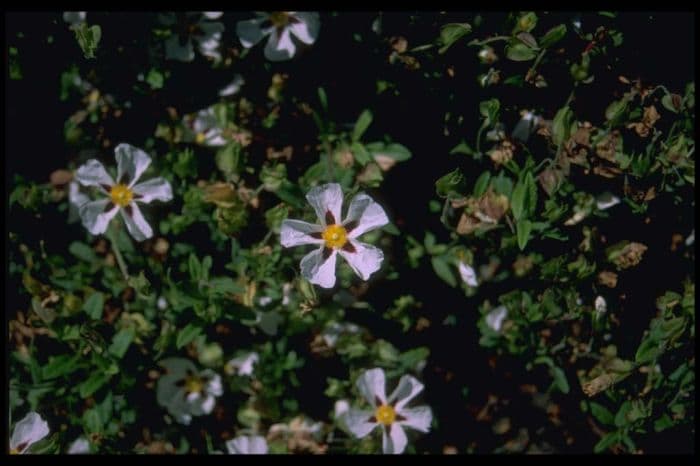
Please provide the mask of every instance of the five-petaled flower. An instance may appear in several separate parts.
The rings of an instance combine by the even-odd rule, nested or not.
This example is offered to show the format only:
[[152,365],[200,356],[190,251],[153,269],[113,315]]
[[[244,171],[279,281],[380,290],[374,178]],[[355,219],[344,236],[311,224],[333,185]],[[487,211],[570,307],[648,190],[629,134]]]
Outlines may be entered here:
[[320,245],[319,249],[311,252],[302,258],[300,265],[302,276],[311,282],[325,288],[332,288],[335,284],[336,255],[340,254],[348,263],[358,276],[365,280],[380,268],[384,253],[380,249],[356,240],[360,235],[388,224],[388,217],[381,206],[364,193],[357,194],[350,203],[345,220],[340,223],[343,194],[340,185],[335,182],[312,188],[306,195],[307,200],[313,206],[321,225],[312,224],[298,220],[284,220],[281,226],[281,246],[288,247],[309,244]]
[[103,164],[93,158],[77,169],[76,178],[83,186],[95,186],[108,197],[98,200],[85,202],[80,206],[79,213],[85,228],[94,235],[102,234],[106,231],[112,218],[120,211],[130,234],[138,241],[142,241],[153,236],[153,231],[143,216],[137,203],[149,203],[154,200],[169,201],[173,197],[171,184],[161,176],[141,183],[136,183],[151,163],[151,159],[144,151],[128,144],[122,143],[116,147],[115,152],[117,163],[117,182],[108,174]]
[[27,452],[30,446],[47,436],[49,432],[48,424],[37,412],[29,412],[25,417],[16,424],[10,440],[10,454],[23,454]]
[[432,419],[432,412],[429,406],[420,406],[408,409],[406,405],[423,390],[424,386],[415,378],[409,375],[405,375],[400,378],[398,385],[391,395],[387,399],[385,385],[385,373],[380,367],[365,371],[358,379],[356,385],[363,397],[373,406],[373,410],[350,408],[342,421],[357,438],[363,438],[378,426],[382,426],[383,436],[383,453],[401,454],[404,450],[408,441],[403,427],[409,427],[424,433],[428,432]]
[[226,447],[229,454],[268,454],[268,446],[265,438],[261,436],[255,435],[253,436],[239,436],[226,442]]
[[157,400],[159,404],[167,409],[172,416],[179,422],[186,425],[190,423],[193,416],[199,416],[211,413],[215,404],[215,398],[222,395],[223,389],[220,376],[210,369],[206,369],[200,372],[191,361],[181,358],[169,358],[159,362],[168,372],[159,378],[157,386]]
[[266,36],[270,36],[264,51],[265,57],[271,61],[282,61],[290,59],[295,55],[297,48],[291,36],[293,36],[304,44],[311,45],[316,41],[320,27],[319,16],[317,12],[279,12],[265,13],[256,13],[257,18],[237,22],[236,31],[242,45],[246,48],[252,47],[259,42]]
[[172,13],[159,14],[159,20],[163,25],[173,27],[173,34],[165,40],[166,59],[171,59],[186,62],[192,61],[194,58],[193,39],[196,43],[201,54],[217,61],[221,59],[221,55],[219,51],[222,33],[225,29],[223,23],[211,20],[220,18],[224,12],[189,12],[177,15]]

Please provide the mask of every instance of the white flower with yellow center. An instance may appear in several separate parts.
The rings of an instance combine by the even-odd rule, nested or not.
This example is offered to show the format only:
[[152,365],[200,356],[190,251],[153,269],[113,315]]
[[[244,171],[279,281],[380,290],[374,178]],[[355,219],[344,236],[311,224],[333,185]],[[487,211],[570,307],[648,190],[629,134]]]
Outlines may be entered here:
[[281,226],[281,244],[285,247],[290,247],[309,244],[320,245],[319,249],[313,251],[302,258],[300,265],[302,276],[311,282],[325,288],[332,288],[335,284],[336,255],[340,254],[347,262],[356,274],[366,281],[371,275],[379,269],[384,256],[381,250],[368,244],[356,241],[360,235],[383,226],[389,222],[388,217],[381,206],[364,193],[357,194],[350,203],[345,220],[340,221],[343,196],[341,186],[335,182],[312,188],[306,195],[307,200],[313,206],[321,225],[312,224],[298,220],[285,219]]
[[380,367],[365,371],[358,379],[356,385],[363,397],[373,406],[373,410],[366,410],[351,408],[344,415],[342,421],[356,438],[363,438],[380,425],[383,433],[383,453],[399,454],[404,451],[408,441],[403,428],[407,427],[424,433],[428,432],[432,421],[432,412],[429,406],[422,406],[411,408],[405,406],[423,390],[424,386],[415,378],[409,375],[402,376],[396,388],[387,399],[386,394],[384,372]]
[[47,436],[49,433],[48,423],[36,412],[30,412],[21,420],[16,424],[9,442],[10,454],[22,454],[27,453],[30,446]]
[[265,36],[270,36],[264,51],[265,57],[271,61],[283,61],[293,58],[297,50],[293,37],[304,44],[310,45],[314,43],[318,36],[320,27],[319,14],[315,12],[279,12],[265,13],[256,13],[257,18],[237,22],[236,31],[242,45],[246,48],[252,47],[262,40]]
[[158,379],[157,390],[157,403],[166,408],[171,415],[179,422],[186,425],[190,423],[193,416],[199,416],[211,413],[215,405],[216,397],[222,396],[223,390],[220,376],[210,369],[206,369],[200,372],[191,361],[181,358],[168,358],[159,363],[168,371]]
[[94,159],[89,160],[77,170],[76,179],[84,186],[92,186],[98,188],[106,197],[100,200],[85,202],[80,206],[79,213],[85,228],[94,235],[105,233],[113,217],[120,211],[129,232],[137,241],[142,241],[153,236],[153,231],[143,216],[137,203],[149,203],[155,200],[168,201],[173,197],[171,185],[168,181],[160,177],[136,184],[151,162],[150,156],[140,149],[122,142],[115,149],[117,164],[117,181],[115,182],[100,162]]
[[253,435],[255,436],[239,436],[226,442],[226,447],[229,454],[268,454],[268,447],[266,439],[261,436]]
[[249,352],[236,357],[227,362],[225,366],[225,372],[228,374],[236,374],[244,376],[251,376],[254,372],[254,366],[259,362],[259,355],[255,352]]
[[188,115],[185,119],[186,129],[190,131],[187,135],[188,139],[193,141],[197,144],[212,147],[220,147],[225,145],[229,142],[224,136],[224,130],[218,120],[213,106],[199,111],[194,116]]

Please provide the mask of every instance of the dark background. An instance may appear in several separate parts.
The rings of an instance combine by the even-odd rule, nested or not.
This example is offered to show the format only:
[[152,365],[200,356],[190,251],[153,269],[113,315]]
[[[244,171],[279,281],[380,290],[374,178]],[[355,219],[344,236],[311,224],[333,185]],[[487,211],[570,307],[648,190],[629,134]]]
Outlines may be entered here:
[[[146,42],[152,42],[153,17],[147,14],[89,13],[87,21],[102,26],[102,38],[96,60],[86,61],[60,13],[10,13],[6,15],[6,68],[9,46],[17,47],[23,80],[9,80],[6,71],[6,182],[10,190],[14,174],[39,182],[47,182],[51,171],[84,161],[64,141],[64,122],[79,106],[75,99],[59,102],[60,76],[74,62],[101,92],[112,94],[117,102],[131,101],[131,108],[105,128],[112,142],[128,141],[137,146],[153,134],[157,123],[166,119],[165,107],[173,106],[182,114],[212,105],[218,98],[216,94],[238,71],[248,78],[242,93],[255,102],[264,101],[272,72],[289,72],[286,94],[318,107],[317,88],[323,85],[329,98],[331,120],[352,124],[363,109],[372,108],[375,120],[364,140],[372,141],[387,135],[411,149],[414,158],[391,169],[380,191],[371,193],[392,209],[391,216],[402,231],[422,240],[425,230],[436,232],[439,241],[447,241],[448,233],[426,206],[435,197],[434,180],[459,166],[471,182],[489,165],[483,160],[479,169],[470,157],[448,153],[463,138],[473,145],[478,125],[478,102],[496,96],[501,100],[504,124],[512,129],[519,108],[532,108],[551,119],[571,91],[567,65],[545,63],[540,69],[550,83],[548,88],[501,86],[483,89],[476,84],[476,75],[486,71],[465,43],[472,38],[505,33],[506,13],[484,13],[482,26],[435,61],[415,53],[423,68],[415,72],[387,62],[391,49],[385,38],[404,36],[410,48],[433,42],[442,24],[470,20],[474,15],[421,13],[415,22],[408,13],[384,13],[381,37],[369,30],[376,13],[322,13],[320,40],[294,62],[266,64],[260,47],[227,70],[214,70],[198,55],[193,63],[165,62]],[[378,313],[358,311],[352,318],[403,349],[426,345],[432,350],[425,376],[426,398],[440,423],[437,430],[419,439],[416,447],[438,452],[446,443],[460,447],[474,440],[476,452],[490,452],[505,441],[491,432],[491,423],[476,422],[473,417],[491,393],[508,402],[503,415],[511,417],[511,434],[521,427],[530,427],[530,440],[544,439],[554,451],[590,452],[596,440],[578,406],[583,396],[574,373],[566,373],[573,389],[568,396],[554,396],[561,407],[565,428],[553,428],[545,412],[518,388],[523,383],[536,383],[541,391],[549,384],[547,374],[524,369],[522,361],[500,356],[495,365],[489,365],[490,352],[479,347],[476,306],[482,299],[508,291],[502,284],[482,286],[477,297],[466,300],[461,290],[450,288],[434,274],[428,263],[414,271],[404,263],[402,237],[397,238],[393,251],[402,279],[373,287],[365,298],[377,309],[387,309],[395,298],[410,290],[423,305],[433,324],[425,332],[404,334],[398,325],[382,319]],[[586,33],[601,25],[624,32],[624,44],[593,60],[594,84],[578,88],[573,105],[577,118],[601,124],[606,106],[628,88],[616,79],[620,74],[647,84],[663,84],[672,92],[683,93],[687,83],[695,80],[694,14],[621,12],[615,20],[590,13],[557,13],[539,14],[538,34],[563,21],[570,28],[562,48],[582,51],[586,43],[571,33],[571,20],[578,16]],[[675,288],[688,273],[678,255],[667,254],[671,233],[688,234],[695,224],[691,198],[679,207],[660,195],[645,216],[635,216],[620,207],[616,216],[599,224],[611,242],[631,238],[651,246],[640,267],[627,274],[619,287],[628,292],[621,314],[628,325],[613,340],[625,342],[621,351],[634,351],[654,312],[653,300],[666,290]],[[18,212],[9,219],[10,229],[25,234],[29,245],[49,236],[56,248],[69,243],[76,231],[51,227],[51,218],[38,218]],[[261,137],[278,148],[290,143],[296,147],[316,142],[316,129],[309,118],[284,120]],[[638,444],[647,452],[685,452],[694,450],[692,434],[686,430],[670,429]],[[162,90],[139,93],[133,91],[139,73],[145,74],[152,65],[172,71]],[[306,384],[300,394],[303,411],[323,418],[332,406],[319,406],[325,386]],[[307,363],[300,374],[303,381],[325,376],[344,376],[339,368]],[[225,14],[224,43],[236,44],[234,20],[249,17],[244,13],[237,19]],[[496,65],[505,77],[525,68],[502,57]],[[399,96],[389,91],[376,95],[377,78],[394,83]],[[547,251],[553,256],[575,247],[578,238]],[[449,110],[465,117],[461,124],[443,119]],[[460,316],[455,326],[438,325],[454,312]],[[309,165],[289,169],[292,182]],[[621,196],[622,180],[606,187]],[[565,430],[576,439],[570,446],[564,442]],[[466,386],[470,388],[466,406],[460,389]],[[265,145],[252,145],[249,151],[263,153]],[[455,77],[449,79],[443,72],[452,65]],[[444,382],[445,371],[455,374],[449,384]],[[600,181],[581,178],[583,186]],[[98,150],[104,155],[112,154],[112,147]],[[254,74],[263,73],[267,78],[255,81]],[[56,213],[56,221],[64,222],[63,213]],[[18,297],[8,296],[13,309]]]

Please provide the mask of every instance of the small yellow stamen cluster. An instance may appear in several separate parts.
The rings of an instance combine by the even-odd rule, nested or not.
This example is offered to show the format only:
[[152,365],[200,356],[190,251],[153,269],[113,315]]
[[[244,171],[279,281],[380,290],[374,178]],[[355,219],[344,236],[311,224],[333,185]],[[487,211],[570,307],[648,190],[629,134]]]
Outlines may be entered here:
[[347,233],[345,229],[342,225],[333,224],[326,227],[322,234],[323,239],[327,248],[342,248],[346,244],[347,240]]
[[15,455],[20,453],[18,449],[14,448],[12,449],[10,449],[9,454],[11,455]]
[[206,141],[206,137],[204,133],[200,132],[199,131],[196,135],[196,143],[198,144],[202,144]]
[[396,417],[396,413],[393,407],[389,405],[382,405],[377,407],[375,413],[375,417],[378,423],[388,426],[394,423]]
[[286,26],[289,22],[289,14],[286,12],[272,12],[269,17],[272,24],[276,27],[282,27]]
[[122,184],[116,184],[111,188],[110,192],[110,196],[113,203],[119,206],[124,207],[128,205],[132,201],[133,197],[133,193],[130,188],[126,185]]
[[202,379],[198,377],[193,375],[194,376],[186,376],[184,388],[187,393],[201,393],[204,388],[204,383]]

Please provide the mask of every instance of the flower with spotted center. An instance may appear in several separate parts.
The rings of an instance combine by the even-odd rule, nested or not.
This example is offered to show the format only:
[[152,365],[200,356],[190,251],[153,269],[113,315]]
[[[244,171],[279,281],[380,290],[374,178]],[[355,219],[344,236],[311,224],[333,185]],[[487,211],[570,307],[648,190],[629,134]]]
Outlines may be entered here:
[[315,12],[278,12],[266,13],[260,12],[255,18],[238,22],[236,28],[237,34],[242,45],[246,48],[252,47],[259,42],[266,36],[270,36],[264,51],[265,57],[271,61],[280,61],[292,59],[298,50],[294,39],[306,45],[312,45],[317,39],[320,27],[319,14]]
[[136,184],[151,162],[151,158],[144,151],[128,144],[122,143],[115,148],[117,164],[117,182],[108,174],[103,164],[93,158],[89,160],[76,171],[76,180],[84,186],[92,186],[98,188],[105,198],[91,201],[85,196],[79,207],[79,214],[85,227],[94,235],[105,233],[113,217],[120,211],[129,232],[137,241],[142,241],[153,236],[153,231],[141,213],[138,203],[149,203],[154,200],[169,201],[173,196],[170,183],[163,178],[156,178]]
[[383,434],[383,452],[400,454],[404,451],[408,441],[404,428],[406,427],[423,432],[428,432],[432,419],[432,410],[427,406],[420,406],[408,409],[406,405],[424,389],[423,385],[416,379],[409,375],[402,376],[396,388],[390,396],[386,398],[385,381],[385,374],[381,368],[374,368],[366,371],[360,375],[356,384],[359,391],[374,409],[372,410],[351,408],[343,412],[339,421],[354,435],[358,438],[364,438],[377,427],[381,426]]
[[300,265],[302,275],[311,282],[325,288],[331,288],[335,285],[336,277],[335,273],[336,257],[339,253],[361,279],[366,280],[380,268],[384,253],[380,249],[356,240],[359,236],[367,232],[386,225],[389,221],[383,208],[363,192],[357,195],[351,201],[344,221],[340,222],[343,194],[340,186],[337,182],[311,188],[306,197],[318,215],[320,226],[298,220],[284,219],[281,228],[281,246],[288,247],[309,244],[320,245],[319,249],[311,252],[302,258]]
[[216,398],[224,394],[220,376],[210,369],[206,369],[200,372],[190,360],[179,358],[168,358],[159,363],[166,369],[166,373],[159,378],[156,391],[158,404],[166,408],[171,415],[179,422],[186,425],[190,423],[193,416],[199,416],[211,413],[216,402]]
[[16,424],[10,439],[9,448],[9,454],[23,454],[27,453],[32,445],[45,437],[49,434],[49,429],[48,424],[37,412],[30,412],[21,420]]

